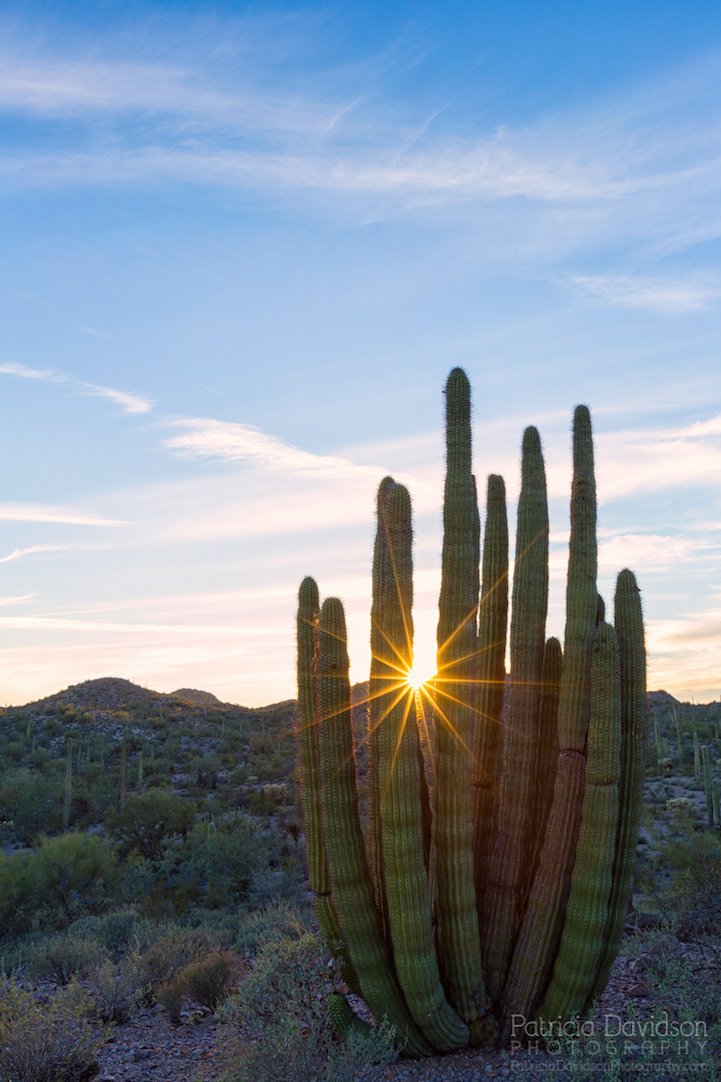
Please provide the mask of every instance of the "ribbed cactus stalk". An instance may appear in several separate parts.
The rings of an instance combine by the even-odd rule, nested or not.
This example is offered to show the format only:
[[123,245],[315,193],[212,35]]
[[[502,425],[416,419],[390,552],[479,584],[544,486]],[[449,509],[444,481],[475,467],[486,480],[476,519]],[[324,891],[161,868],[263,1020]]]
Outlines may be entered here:
[[69,740],[67,745],[66,754],[66,765],[64,781],[63,803],[62,816],[62,825],[63,829],[67,829],[71,818],[72,800],[72,781],[73,777],[72,754],[72,741]]
[[496,800],[505,680],[505,659],[507,631],[509,545],[504,478],[490,474],[487,485],[486,526],[482,558],[482,585],[478,616],[478,662],[477,667],[478,695],[473,750],[474,840],[477,903],[480,916],[484,902],[486,883],[486,870],[493,847],[495,831]]
[[323,818],[328,827],[324,833],[326,853],[332,886],[332,894],[340,928],[361,993],[376,1017],[387,1016],[409,1054],[428,1054],[432,1048],[414,1024],[403,997],[392,962],[391,951],[383,936],[366,860],[358,810],[345,617],[341,601],[330,597],[321,605],[318,672],[319,706],[320,793]]
[[708,745],[704,745],[701,749],[702,765],[707,812],[707,820],[710,827],[714,827],[714,815],[713,782],[711,757]]
[[317,675],[320,608],[318,588],[313,578],[305,577],[299,589],[297,620],[297,637],[298,649],[297,664],[298,706],[296,734],[303,788],[306,863],[310,887],[314,895],[314,906],[320,928],[334,955],[340,959],[347,979],[349,974],[342,946],[342,939],[331,897],[331,887],[324,844],[320,800],[320,766],[318,736],[319,718]]
[[483,908],[484,958],[489,993],[495,998],[500,994],[505,983],[535,850],[538,819],[528,812],[533,809],[535,798],[548,584],[548,513],[545,472],[539,435],[535,428],[528,428],[524,435],[522,453],[522,478],[518,511],[511,622],[511,668],[508,693],[508,711],[503,730],[503,763],[499,787],[495,844],[487,871],[488,887]]
[[586,406],[579,406],[575,409],[573,432],[573,475],[570,512],[571,522],[566,597],[566,625],[558,713],[558,761],[545,838],[540,850],[502,999],[506,1014],[531,1015],[550,976],[559,941],[563,913],[569,888],[585,782],[585,746],[590,713],[591,689],[591,656],[598,612],[596,520],[596,500],[590,415]]
[[633,875],[643,799],[646,671],[646,658],[640,593],[633,573],[626,568],[618,574],[614,602],[614,624],[619,646],[621,694],[621,774],[619,788],[619,819],[615,842],[615,853],[609,905],[609,917],[604,939],[604,951],[588,1005],[603,991],[622,938],[633,882]]
[[379,806],[374,817],[380,821],[383,885],[388,930],[399,982],[411,1015],[435,1049],[445,1052],[469,1043],[468,1029],[445,999],[432,940],[432,924],[427,869],[425,860],[421,792],[421,765],[414,696],[406,678],[413,662],[411,508],[407,488],[393,483],[385,488],[383,521],[378,527],[386,532],[387,569],[381,584],[383,612],[379,646],[385,673],[375,693],[382,717],[377,729],[377,795]]
[[446,384],[446,471],[443,520],[444,526],[439,605],[437,672],[434,688],[436,707],[435,742],[435,780],[433,838],[437,883],[436,914],[442,971],[452,999],[464,1021],[471,1027],[472,1041],[481,1043],[487,1031],[484,1019],[489,1010],[484,987],[475,887],[473,808],[471,785],[473,774],[472,747],[477,720],[474,689],[478,652],[477,626],[478,586],[476,529],[477,507],[471,462],[470,386],[466,374],[457,368],[451,371]]
[[[323,934],[378,1021],[388,1018],[408,1055],[428,1055],[508,1035],[512,1016],[565,1017],[586,1011],[605,984],[623,930],[631,888],[641,804],[644,742],[645,652],[639,591],[630,570],[619,574],[611,628],[596,586],[596,503],[590,414],[580,406],[575,414],[565,645],[544,635],[548,592],[548,522],[544,470],[538,433],[531,427],[524,435],[511,620],[511,674],[507,680],[504,665],[508,608],[508,534],[503,480],[490,475],[483,547],[471,455],[470,391],[466,374],[454,368],[446,385],[447,460],[436,676],[417,697],[406,679],[413,660],[411,507],[407,490],[388,476],[379,484],[372,587],[367,789],[359,801],[344,615],[340,600],[327,599],[321,608],[314,580],[303,580],[298,609],[298,734],[309,877]],[[332,1001],[341,1028],[356,1026],[345,1002]],[[418,705],[432,738],[419,734]]]
[[[581,1012],[594,987],[603,951],[615,851],[614,843],[618,822],[621,734],[621,701],[618,644],[614,628],[604,622],[599,626],[594,641],[591,675],[592,698],[588,738],[585,790],[577,848],[562,935],[551,981],[538,1014],[543,1018],[567,1017]],[[599,844],[599,839],[611,839],[611,844]]]

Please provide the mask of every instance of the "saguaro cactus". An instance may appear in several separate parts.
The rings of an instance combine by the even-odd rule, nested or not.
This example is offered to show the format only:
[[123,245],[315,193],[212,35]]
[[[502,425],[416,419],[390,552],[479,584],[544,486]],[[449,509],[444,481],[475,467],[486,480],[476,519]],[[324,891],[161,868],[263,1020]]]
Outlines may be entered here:
[[308,870],[321,929],[352,987],[364,997],[374,1016],[391,1020],[408,1055],[428,1055],[508,1035],[511,1017],[563,1017],[583,1012],[604,987],[622,931],[630,893],[641,801],[645,659],[639,592],[631,571],[619,573],[613,627],[606,623],[596,584],[596,503],[590,414],[584,405],[576,409],[565,642],[544,638],[548,589],[548,525],[543,458],[538,433],[531,427],[524,436],[511,621],[511,673],[506,681],[504,667],[508,598],[508,537],[503,480],[489,476],[485,535],[482,553],[475,481],[471,463],[470,387],[464,372],[454,369],[446,386],[447,460],[437,674],[420,692],[432,728],[432,770],[421,748],[417,718],[418,696],[408,681],[413,659],[411,512],[409,492],[388,477],[379,486],[374,554],[365,833],[359,811],[344,612],[340,600],[329,598],[321,608],[314,580],[303,580],[298,609],[298,739],[303,791]]

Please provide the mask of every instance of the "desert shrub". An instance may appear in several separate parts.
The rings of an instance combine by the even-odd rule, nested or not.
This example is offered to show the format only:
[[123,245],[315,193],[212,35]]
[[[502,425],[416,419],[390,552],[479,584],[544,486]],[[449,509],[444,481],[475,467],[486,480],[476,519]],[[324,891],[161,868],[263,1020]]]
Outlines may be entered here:
[[133,961],[139,973],[139,982],[154,992],[162,985],[173,979],[178,972],[193,962],[207,955],[216,949],[217,943],[209,932],[198,929],[187,929],[176,926],[171,926],[166,928],[162,935],[148,946],[143,952],[137,951],[133,953]]
[[299,938],[312,931],[313,922],[310,910],[281,899],[245,916],[234,940],[234,948],[240,955],[249,956],[254,955],[261,945],[270,941],[280,941],[290,938]]
[[108,905],[119,882],[117,855],[111,842],[103,837],[76,832],[71,832],[52,838],[42,837],[39,847],[28,858],[29,889],[37,912],[41,917],[40,925],[65,927],[82,914],[98,914]]
[[125,801],[124,807],[109,814],[106,820],[107,826],[119,840],[122,852],[127,853],[134,850],[150,860],[157,857],[166,838],[175,835],[185,838],[195,817],[195,809],[187,800],[167,789],[153,788],[145,792],[130,794]]
[[284,858],[277,833],[264,830],[249,816],[238,813],[216,822],[197,822],[184,841],[169,839],[163,847],[162,856],[156,865],[158,887],[165,898],[173,897],[177,912],[183,912],[188,906],[201,904],[211,909],[248,903],[253,894],[254,883],[269,866],[279,866]]
[[681,937],[693,937],[700,934],[713,935],[721,934],[721,907],[718,902],[721,895],[721,840],[715,832],[707,831],[692,836],[683,845],[671,844],[666,847],[664,856],[676,871],[675,881],[671,899],[673,911],[679,922],[678,932]]
[[286,1082],[355,1082],[382,1078],[383,1065],[395,1058],[396,1051],[390,1030],[383,1028],[341,1039],[333,1031],[327,1008],[328,997],[333,988],[327,953],[317,937],[308,932],[293,938],[271,940],[260,948],[254,970],[245,977],[237,994],[228,999],[218,1012],[223,1024],[223,1038],[219,1043],[228,1082],[274,1082],[281,1077]]
[[49,777],[47,773],[23,768],[4,771],[0,784],[0,819],[14,822],[14,835],[20,842],[29,843],[41,832],[60,827],[62,808],[62,779],[59,775]]
[[140,918],[136,910],[128,908],[124,908],[99,916],[90,916],[81,918],[73,922],[68,930],[70,934],[81,936],[91,936],[102,942],[113,958],[117,960],[129,947],[132,943]]
[[73,982],[46,1002],[40,1002],[29,993],[9,983],[0,992],[0,1077],[18,1082],[80,1082],[93,1076],[96,1054],[106,1035],[88,1020],[88,1000]]
[[155,998],[165,1009],[171,1022],[177,1025],[180,1021],[182,1006],[186,996],[185,984],[178,973],[176,976],[158,986],[155,992]]
[[44,937],[33,943],[26,957],[26,964],[29,974],[35,978],[52,980],[60,985],[67,985],[75,976],[83,976],[91,969],[105,960],[106,952],[104,946],[98,939],[91,936],[82,937],[77,935],[58,934]]
[[229,994],[236,975],[236,968],[232,956],[225,952],[218,951],[187,966],[178,975],[183,982],[188,995],[194,1001],[214,1011],[217,1007]]
[[142,998],[142,990],[138,984],[138,969],[128,958],[116,963],[107,958],[102,964],[94,966],[86,975],[85,984],[92,1001],[94,1014],[104,1022],[126,1023]]

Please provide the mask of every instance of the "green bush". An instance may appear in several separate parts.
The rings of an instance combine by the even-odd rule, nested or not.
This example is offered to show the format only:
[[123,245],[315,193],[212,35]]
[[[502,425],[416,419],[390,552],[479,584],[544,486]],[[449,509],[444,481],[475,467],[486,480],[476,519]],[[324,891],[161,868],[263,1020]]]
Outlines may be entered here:
[[280,892],[284,856],[283,841],[276,832],[264,829],[252,818],[242,813],[236,813],[217,822],[196,823],[185,840],[171,839],[164,844],[161,859],[156,862],[155,891],[172,902],[176,913],[182,913],[191,906],[201,906],[213,909],[252,904],[265,877],[275,874],[273,896]]
[[226,1001],[219,1013],[223,1027],[219,1045],[227,1082],[274,1082],[281,1078],[286,1082],[353,1082],[381,1079],[384,1065],[395,1058],[396,1051],[391,1033],[385,1028],[373,1030],[366,1035],[355,1034],[341,1039],[333,1031],[327,1008],[328,997],[333,988],[326,950],[315,935],[304,933],[295,938],[271,940],[260,948],[254,970],[244,978],[238,993]]
[[123,808],[112,812],[107,816],[106,825],[118,839],[123,853],[134,851],[149,859],[157,858],[166,839],[176,834],[185,839],[195,817],[195,809],[187,800],[167,789],[153,788],[143,792],[128,795]]
[[11,938],[34,929],[65,928],[75,919],[83,915],[101,912],[111,900],[120,883],[120,873],[114,848],[108,840],[98,836],[73,832],[51,838],[42,838],[37,849],[8,855],[0,854],[0,921],[5,938]]
[[185,984],[178,973],[176,976],[158,986],[155,992],[155,998],[165,1009],[171,1022],[178,1025],[181,1018],[181,1010],[186,994]]
[[236,977],[237,971],[233,958],[227,952],[217,951],[190,964],[180,971],[178,977],[183,983],[188,995],[193,1001],[214,1011],[228,996]]
[[706,831],[692,836],[684,844],[672,843],[665,847],[664,857],[676,872],[675,881],[671,899],[673,912],[679,921],[678,932],[682,938],[693,938],[699,935],[721,935],[721,907],[718,902],[721,895],[721,840],[716,832]]
[[72,832],[51,838],[42,838],[38,849],[29,858],[30,887],[36,909],[45,919],[45,923],[66,926],[81,915],[100,913],[110,902],[119,882],[117,855],[111,842],[104,837],[76,832]]
[[101,941],[111,955],[116,960],[128,951],[133,942],[133,938],[141,918],[135,909],[122,908],[100,916],[89,916],[80,918],[72,923],[68,930],[69,934],[80,936],[91,936]]
[[29,950],[26,961],[28,972],[33,978],[51,980],[60,985],[67,985],[74,977],[85,976],[90,970],[106,960],[107,956],[104,946],[98,939],[91,936],[82,937],[68,934],[58,934],[36,941]]
[[96,1055],[105,1038],[105,1033],[92,1025],[88,1018],[88,1001],[76,984],[70,984],[45,1003],[13,984],[6,984],[0,993],[0,1078],[21,1082],[80,1082],[93,1076]]
[[143,949],[135,951],[132,957],[140,975],[139,982],[154,993],[162,985],[172,980],[178,972],[191,963],[207,955],[218,947],[215,939],[207,931],[170,926],[166,928],[158,938]]
[[108,959],[102,963],[93,967],[86,975],[85,984],[92,1001],[94,1014],[104,1022],[123,1023],[127,1022],[138,1005],[142,997],[142,988],[138,985],[139,976],[137,968],[129,958],[116,963]]
[[262,944],[271,941],[282,941],[286,939],[297,939],[311,932],[314,924],[310,910],[281,899],[246,915],[235,937],[233,945],[235,950],[244,957],[254,955]]
[[50,774],[46,771],[29,770],[25,767],[4,771],[0,783],[0,820],[12,821],[14,825],[13,833],[17,840],[26,844],[31,843],[40,832],[60,828],[62,814],[62,794],[63,780],[59,773]]

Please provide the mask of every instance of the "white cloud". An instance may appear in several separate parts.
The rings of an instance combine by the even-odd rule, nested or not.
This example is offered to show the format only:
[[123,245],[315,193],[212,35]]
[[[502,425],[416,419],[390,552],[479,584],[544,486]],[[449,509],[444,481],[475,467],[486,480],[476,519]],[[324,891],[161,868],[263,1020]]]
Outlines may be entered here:
[[77,543],[67,543],[65,544],[38,544],[12,550],[9,554],[0,558],[0,564],[12,562],[30,555],[66,552],[77,552],[100,551],[109,547]]
[[134,414],[143,414],[152,410],[152,404],[150,400],[134,393],[126,392],[116,389],[82,381],[75,381],[80,393],[85,396],[107,398],[114,402],[124,412]]
[[[519,198],[547,207],[548,213],[537,216],[536,244],[563,247],[607,239],[612,231],[624,236],[651,236],[672,250],[721,231],[718,214],[713,215],[721,173],[715,135],[720,110],[716,84],[717,57],[697,65],[694,77],[680,70],[634,92],[577,106],[515,127],[487,125],[461,134],[445,101],[412,116],[378,92],[374,59],[349,69],[286,71],[281,61],[267,70],[256,60],[269,45],[275,27],[268,23],[265,32],[257,23],[253,49],[247,49],[241,65],[211,67],[184,48],[182,61],[149,62],[128,57],[103,60],[96,43],[93,56],[23,55],[23,49],[7,49],[0,75],[0,108],[11,114],[72,119],[64,150],[41,153],[16,147],[0,160],[7,185],[127,184],[176,181],[241,188],[278,189],[362,197],[364,221],[396,211],[454,205],[511,203],[515,214]],[[717,295],[714,284],[579,275],[576,287],[610,301],[678,311],[694,310]],[[658,126],[659,102],[665,102],[666,124]],[[515,228],[516,245],[530,230]],[[216,55],[227,44],[215,41]]]
[[167,447],[189,457],[209,457],[232,463],[244,463],[288,475],[297,474],[308,477],[339,477],[356,474],[378,478],[378,470],[370,467],[358,466],[345,457],[317,455],[292,446],[251,426],[205,418],[190,418],[168,423],[185,431],[165,441]]
[[67,385],[83,396],[108,398],[121,408],[123,412],[134,414],[148,413],[152,408],[152,402],[145,397],[132,393],[77,379],[67,374],[50,369],[37,369],[11,362],[0,363],[0,374],[15,376],[26,379],[44,382]]
[[628,274],[612,275],[584,275],[572,277],[569,281],[569,286],[582,295],[612,306],[645,310],[655,313],[675,315],[698,311],[707,308],[721,297],[721,283],[691,275],[686,279],[673,276],[665,277],[647,277]]
[[86,526],[110,527],[129,526],[128,522],[121,519],[116,519],[59,505],[53,505],[13,502],[0,503],[0,521],[47,523]]
[[50,369],[36,369],[12,362],[0,363],[0,374],[12,375],[27,379],[48,382],[64,382],[64,378],[57,373]]

